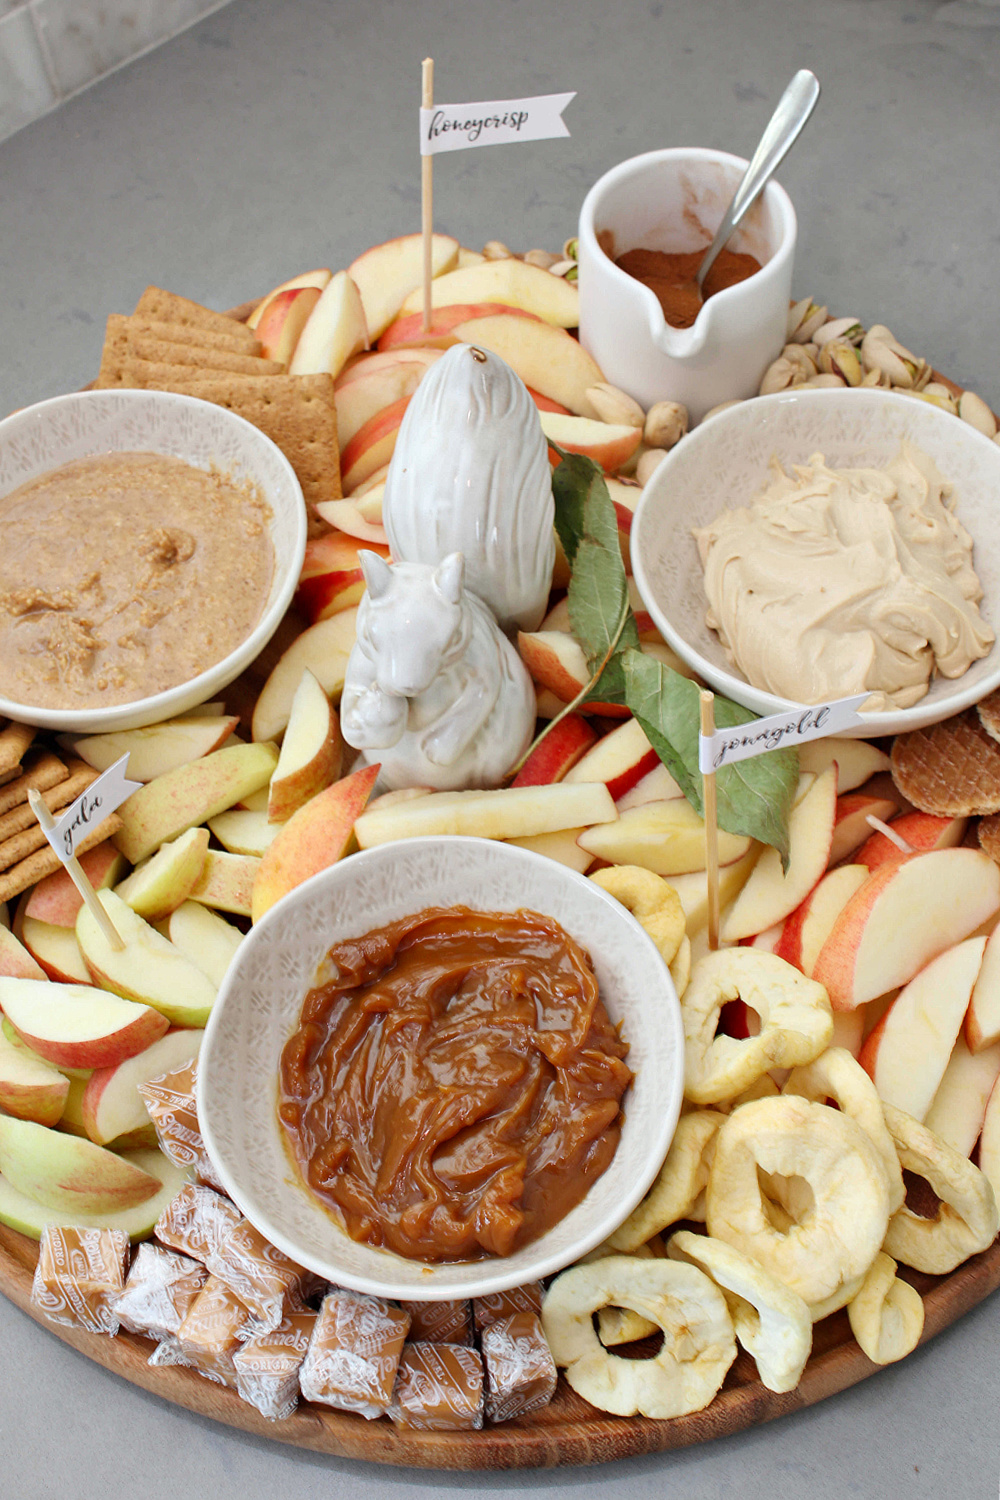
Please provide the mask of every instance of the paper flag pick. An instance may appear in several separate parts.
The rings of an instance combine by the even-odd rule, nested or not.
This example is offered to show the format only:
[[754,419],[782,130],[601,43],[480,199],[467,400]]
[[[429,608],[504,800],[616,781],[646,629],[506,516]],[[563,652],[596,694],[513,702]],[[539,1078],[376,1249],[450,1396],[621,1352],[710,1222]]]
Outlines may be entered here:
[[871,695],[866,692],[827,703],[798,708],[715,731],[711,736],[699,735],[699,768],[703,773],[717,771],[724,766],[780,748],[794,747],[807,741],[840,733],[846,729],[863,725],[866,719],[856,711]]
[[141,782],[129,780],[126,775],[128,757],[126,753],[94,781],[83,792],[50,827],[43,826],[50,844],[63,863],[74,856],[77,846],[91,829],[117,809],[131,794],[142,786]]
[[420,151],[423,156],[484,146],[569,136],[570,132],[561,118],[562,111],[575,96],[575,92],[520,99],[437,105],[420,109]]

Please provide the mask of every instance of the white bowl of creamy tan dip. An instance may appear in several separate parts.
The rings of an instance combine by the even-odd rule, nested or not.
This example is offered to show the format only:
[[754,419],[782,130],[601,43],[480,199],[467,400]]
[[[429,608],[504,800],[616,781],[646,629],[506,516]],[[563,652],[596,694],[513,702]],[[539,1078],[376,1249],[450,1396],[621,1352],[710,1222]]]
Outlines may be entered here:
[[1000,511],[1000,448],[954,416],[927,402],[883,390],[821,389],[759,397],[729,408],[696,429],[664,459],[645,489],[630,532],[633,572],[643,600],[668,643],[714,690],[763,715],[868,691],[861,734],[880,735],[915,729],[957,713],[1000,685]]
[[224,408],[189,396],[144,390],[104,390],[65,395],[32,406],[0,421],[0,716],[59,731],[93,732],[144,726],[186,711],[227,687],[264,648],[288,607],[302,566],[307,522],[301,489],[287,458],[259,429]]

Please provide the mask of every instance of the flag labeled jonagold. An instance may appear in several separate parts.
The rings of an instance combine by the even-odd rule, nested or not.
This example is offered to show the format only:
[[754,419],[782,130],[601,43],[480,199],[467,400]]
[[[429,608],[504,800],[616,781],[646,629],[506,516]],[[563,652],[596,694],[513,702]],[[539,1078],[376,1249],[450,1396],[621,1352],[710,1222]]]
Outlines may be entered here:
[[717,771],[723,766],[781,748],[794,747],[809,740],[826,737],[863,724],[865,718],[856,711],[871,695],[866,692],[827,703],[803,707],[718,730],[710,736],[699,735],[699,768],[703,774]]
[[126,753],[88,786],[51,827],[45,829],[46,836],[57,855],[65,862],[74,856],[77,847],[91,830],[105,819],[133,793],[141,788],[142,783],[128,779],[126,775],[128,757]]
[[521,99],[438,105],[420,109],[420,151],[422,156],[483,146],[570,136],[570,132],[561,118],[562,112],[575,96],[575,92]]

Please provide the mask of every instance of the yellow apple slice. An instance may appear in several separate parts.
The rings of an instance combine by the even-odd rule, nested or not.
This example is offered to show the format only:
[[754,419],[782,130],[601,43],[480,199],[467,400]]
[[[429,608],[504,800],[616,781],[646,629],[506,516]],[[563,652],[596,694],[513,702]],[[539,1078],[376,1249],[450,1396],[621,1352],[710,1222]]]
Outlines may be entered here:
[[117,894],[140,916],[150,922],[156,922],[167,916],[187,899],[199,879],[208,849],[209,829],[199,826],[190,829],[175,840],[162,845],[156,854],[139,866],[115,888]]
[[[512,257],[497,261],[486,261],[437,277],[432,283],[432,306],[436,308],[457,304],[499,302],[520,309],[561,329],[576,328],[579,322],[579,296],[575,284]],[[401,316],[423,312],[423,289],[419,286],[404,301],[399,310]]]
[[618,817],[612,799],[604,783],[571,783],[560,783],[485,791],[437,792],[395,806],[375,808],[361,815],[354,828],[361,849],[398,839],[424,835],[461,834],[506,840],[613,821]]
[[368,333],[360,294],[345,270],[334,275],[322,293],[300,335],[289,369],[292,375],[320,373],[338,375],[346,362],[357,351],[368,347]]
[[[348,273],[359,290],[370,338],[375,341],[396,316],[409,294],[420,287],[422,309],[423,255],[423,235],[414,232],[371,247],[350,264]],[[446,234],[434,233],[431,238],[431,273],[434,278],[451,271],[458,263],[459,242]]]
[[[615,864],[634,864],[666,877],[703,870],[706,864],[706,838],[704,821],[683,797],[645,804],[620,813],[616,821],[587,829],[580,836],[580,846],[594,856]],[[750,850],[752,839],[718,830],[719,865],[730,864],[744,857]]]
[[28,1237],[39,1240],[45,1226],[123,1229],[133,1242],[149,1238],[163,1212],[188,1179],[187,1171],[171,1163],[158,1149],[143,1149],[121,1153],[121,1161],[154,1178],[157,1184],[155,1193],[137,1206],[126,1209],[112,1209],[94,1213],[83,1213],[77,1205],[64,1210],[48,1208],[18,1190],[4,1177],[0,1175],[0,1222]]
[[254,741],[268,741],[282,737],[288,723],[293,700],[304,670],[308,668],[318,680],[324,691],[334,702],[338,701],[343,688],[347,660],[355,642],[357,609],[353,608],[340,611],[303,632],[282,655],[261,690],[254,710],[252,731]]
[[37,1123],[0,1115],[0,1171],[16,1191],[51,1209],[89,1214],[112,1212],[133,1208],[152,1197],[161,1185],[156,1177],[100,1146],[76,1136],[52,1130]]
[[171,914],[167,924],[167,935],[170,941],[205,974],[216,987],[220,987],[243,937],[239,929],[211,909],[200,903],[188,901]]
[[199,882],[191,893],[191,900],[212,908],[243,916],[251,915],[251,894],[261,860],[247,855],[209,850]]
[[514,369],[527,386],[578,415],[593,418],[597,415],[586,393],[589,387],[602,381],[603,375],[594,361],[581,345],[561,328],[529,318],[500,314],[470,320],[455,327],[452,331],[457,339],[496,354]]
[[209,827],[212,834],[228,853],[261,857],[273,841],[282,824],[269,821],[266,807],[255,811],[243,809],[227,811],[210,820]]
[[204,1027],[217,992],[210,980],[159,932],[143,920],[113,892],[105,891],[98,896],[125,945],[124,951],[114,948],[87,907],[83,907],[77,921],[77,938],[86,963],[97,983],[120,996],[153,1008],[173,1026]]

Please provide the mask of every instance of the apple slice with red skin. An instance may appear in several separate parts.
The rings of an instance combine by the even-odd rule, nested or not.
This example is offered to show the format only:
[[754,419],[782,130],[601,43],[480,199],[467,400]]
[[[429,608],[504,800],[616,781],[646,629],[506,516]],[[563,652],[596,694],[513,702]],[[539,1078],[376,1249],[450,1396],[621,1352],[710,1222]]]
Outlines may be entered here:
[[975,1055],[1000,1041],[1000,925],[997,925],[989,936],[964,1023],[964,1036],[969,1049]]
[[[31,890],[24,907],[24,916],[57,927],[73,929],[83,899],[64,866],[44,878]],[[129,865],[122,854],[108,841],[79,856],[79,863],[90,884],[97,890],[112,887],[124,878]]]
[[338,438],[342,452],[348,451],[352,440],[361,429],[384,410],[400,400],[411,397],[429,366],[413,361],[398,360],[396,362],[350,381],[335,391]]
[[77,739],[72,742],[74,753],[98,771],[104,771],[127,753],[129,757],[127,772],[130,779],[147,782],[182,765],[207,755],[221,747],[238,726],[239,717],[222,714],[176,719],[133,730],[113,731]]
[[586,719],[577,714],[570,714],[560,721],[530,753],[511,784],[515,786],[547,784],[562,781],[597,741],[597,735]]
[[[828,861],[830,865],[835,865],[850,855],[868,840],[873,830],[867,818],[875,817],[883,821],[890,819],[898,810],[898,804],[888,797],[875,796],[856,791],[838,796],[832,842]],[[867,862],[859,858],[856,862],[867,866]]]
[[142,1050],[165,1033],[170,1022],[148,1004],[139,1004],[95,987],[38,980],[0,977],[0,1008],[24,1042],[42,1058],[54,1064],[78,1068],[111,1067]]
[[[506,310],[517,309],[531,313],[559,331],[577,327],[579,322],[579,295],[575,284],[523,261],[512,257],[493,261],[488,260],[435,278],[431,285],[432,309],[458,304],[497,302],[504,304]],[[401,315],[423,313],[423,287],[418,287],[403,301]]]
[[157,1192],[137,1206],[129,1209],[106,1209],[96,1214],[83,1214],[77,1204],[65,1211],[48,1208],[15,1189],[6,1178],[0,1176],[0,1222],[30,1238],[39,1239],[46,1225],[103,1229],[122,1229],[134,1241],[150,1237],[159,1218],[188,1179],[186,1171],[170,1162],[157,1148],[125,1152],[121,1159],[153,1177],[158,1185]]
[[383,466],[388,464],[393,455],[400,427],[411,397],[404,396],[377,412],[356,432],[341,452],[342,485],[347,495],[352,495],[361,483],[368,479]]
[[888,771],[890,767],[889,757],[876,746],[865,740],[833,736],[806,742],[798,748],[800,772],[818,774],[836,760],[838,767],[838,790],[840,794],[855,790],[880,771]]
[[368,347],[368,333],[360,294],[345,270],[333,276],[323,291],[299,337],[289,369],[292,375],[328,373],[336,377],[348,359],[359,350]]
[[[368,520],[363,510],[353,499],[347,499],[319,502],[316,507],[318,514],[341,532],[366,544],[388,549],[388,538],[382,521]],[[381,496],[379,496],[378,512],[381,516]]]
[[69,1089],[69,1080],[63,1073],[22,1045],[15,1045],[0,1031],[0,1110],[21,1119],[28,1119],[45,1126],[55,1126],[62,1115]]
[[322,292],[332,279],[332,273],[327,267],[299,274],[275,288],[264,297],[247,319],[247,325],[252,331],[256,331],[261,320],[273,299],[288,291],[306,287],[310,287]]
[[[596,463],[607,473],[616,472],[634,453],[642,439],[642,428],[619,424],[611,424],[572,414],[564,415],[543,411],[539,414],[542,430],[547,440],[565,451],[586,456]],[[558,451],[550,447],[549,452],[550,462],[555,466],[561,461]]]
[[[67,928],[39,921],[25,916],[19,924],[21,938],[28,952],[49,979],[61,983],[91,984],[92,980],[76,941],[75,928]],[[22,977],[40,977],[26,974]]]
[[[82,909],[77,921],[77,939],[92,976],[105,989],[141,1005],[152,1007],[169,1025],[196,1028],[205,1026],[216,996],[216,988],[202,970],[188,960],[165,936],[135,913],[113,892],[102,892],[98,898],[125,945],[123,951],[113,947],[87,906]],[[93,1066],[112,1066],[108,1063]]]
[[253,715],[252,732],[254,741],[268,741],[281,738],[287,726],[295,693],[305,667],[313,672],[323,689],[334,703],[338,702],[342,691],[348,658],[355,642],[357,607],[337,612],[301,633],[284,652],[272,670],[258,696]]
[[986,940],[982,937],[965,939],[939,953],[905,985],[863,1045],[858,1061],[873,1080],[880,1098],[922,1121],[928,1114],[951,1057],[979,968]]
[[82,1121],[88,1138],[98,1144],[105,1145],[122,1136],[149,1126],[149,1115],[138,1086],[197,1060],[204,1032],[199,1029],[176,1029],[169,1032],[142,1052],[113,1067],[95,1070],[84,1089],[81,1104]]
[[282,743],[279,759],[270,783],[267,817],[271,823],[283,823],[306,802],[337,780],[340,774],[343,750],[337,713],[315,676],[306,667],[293,699],[289,721]]
[[332,532],[307,542],[296,598],[297,607],[311,625],[352,607],[358,604],[365,590],[364,578],[358,555],[362,549],[372,550],[388,561],[390,557],[388,547],[382,547],[336,532]]
[[[589,682],[590,676],[582,649],[571,635],[558,631],[519,632],[517,640],[518,649],[526,667],[536,683],[554,693],[563,705],[573,700]],[[611,718],[630,718],[629,710],[622,705],[589,701],[585,706],[586,713]]]
[[370,351],[357,354],[347,363],[335,381],[335,392],[339,392],[347,385],[358,379],[366,378],[378,371],[383,371],[403,363],[410,363],[427,367],[441,357],[442,351],[428,348],[402,347],[381,352]]
[[265,358],[279,361],[286,366],[290,363],[302,332],[322,294],[318,287],[285,288],[271,297],[263,310],[255,330]]
[[26,1120],[0,1115],[0,1171],[15,1190],[56,1211],[77,1211],[86,1215],[132,1209],[156,1194],[161,1186],[159,1179],[104,1148],[74,1135],[66,1134]]
[[[409,295],[417,288],[423,288],[425,241],[421,233],[410,233],[368,248],[349,265],[348,273],[359,291],[370,338],[374,340],[388,327]],[[430,237],[431,277],[439,277],[457,267],[459,244],[452,236],[434,232]]]
[[439,353],[461,341],[453,331],[459,325],[478,318],[499,315],[512,315],[539,321],[533,314],[519,309],[514,309],[500,302],[482,302],[453,305],[433,310],[429,329],[425,329],[422,312],[409,313],[396,319],[379,338],[377,348],[381,354],[417,349],[435,350]]
[[909,982],[930,960],[969,936],[1000,910],[1000,869],[982,851],[958,847],[896,858],[877,867],[842,910],[814,965],[813,979],[825,985],[834,1009],[852,1009]]
[[780,939],[773,951],[810,978],[818,955],[837,918],[848,901],[869,876],[864,865],[848,864],[828,871],[796,909],[784,919]]
[[46,973],[32,956],[30,952],[8,928],[0,926],[0,976],[42,979],[46,978]]
[[519,317],[509,312],[473,318],[456,326],[453,331],[457,339],[493,353],[506,362],[528,387],[559,403],[578,416],[596,418],[597,414],[587,394],[589,388],[603,380],[602,372],[580,344],[561,328],[529,318]]
[[631,719],[612,730],[597,742],[569,773],[567,779],[571,781],[603,781],[616,803],[645,776],[662,764],[638,721]]
[[242,916],[250,916],[252,891],[261,863],[260,859],[249,855],[217,851],[209,849],[200,879],[191,892],[190,900],[211,908]]
[[615,800],[620,814],[634,807],[657,801],[666,801],[683,795],[682,791],[665,766],[659,762],[620,797]]
[[339,861],[350,847],[356,821],[364,810],[375,784],[379,769],[378,764],[367,766],[336,782],[304,805],[288,820],[261,860],[252,889],[251,912],[255,924],[281,898],[311,876]]
[[[912,811],[887,820],[888,826],[915,852],[927,852],[931,850],[958,846],[963,840],[968,820],[962,817],[954,818],[941,817],[918,811]],[[882,831],[874,830],[855,855],[855,860],[873,870],[881,863],[897,859],[902,851]]]
[[960,1033],[924,1123],[937,1136],[965,1156],[970,1156],[981,1133],[990,1096],[1000,1074],[1000,1042],[973,1054]]

